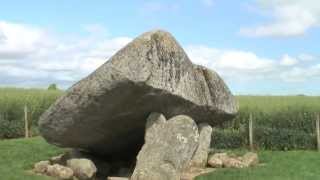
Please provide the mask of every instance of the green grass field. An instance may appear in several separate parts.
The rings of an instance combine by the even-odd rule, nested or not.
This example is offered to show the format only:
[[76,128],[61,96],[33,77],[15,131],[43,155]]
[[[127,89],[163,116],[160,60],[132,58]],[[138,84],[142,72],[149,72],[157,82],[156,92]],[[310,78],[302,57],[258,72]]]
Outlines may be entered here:
[[243,109],[243,110],[248,109],[253,110],[258,109],[264,112],[268,113],[272,113],[276,111],[276,112],[289,107],[297,107],[299,108],[304,107],[312,111],[319,111],[320,107],[320,97],[318,96],[253,96],[247,95],[249,96],[245,96],[241,95],[243,96],[236,96],[240,106],[240,110]]
[[37,138],[23,139],[4,140],[0,141],[0,179],[3,180],[53,180],[51,178],[35,175],[27,171],[32,169],[34,163],[42,160],[46,160],[53,156],[57,155],[63,151],[63,150],[48,144],[42,138],[38,137]]
[[259,166],[250,168],[242,169],[220,169],[210,174],[205,175],[197,178],[196,180],[315,180],[320,179],[320,171],[319,167],[320,163],[319,152],[311,151],[263,151],[258,153],[260,160],[263,164]]
[[[263,165],[257,167],[244,169],[221,169],[209,174],[197,178],[197,180],[315,180],[320,179],[320,153],[313,151],[289,151],[285,152],[279,151],[263,151],[258,153],[261,161],[262,161]],[[40,137],[26,139],[4,140],[0,141],[0,179],[7,180],[50,180],[51,178],[35,175],[29,172],[32,168],[33,164],[41,160],[45,160],[51,157],[59,154],[63,152],[63,150],[48,144]]]

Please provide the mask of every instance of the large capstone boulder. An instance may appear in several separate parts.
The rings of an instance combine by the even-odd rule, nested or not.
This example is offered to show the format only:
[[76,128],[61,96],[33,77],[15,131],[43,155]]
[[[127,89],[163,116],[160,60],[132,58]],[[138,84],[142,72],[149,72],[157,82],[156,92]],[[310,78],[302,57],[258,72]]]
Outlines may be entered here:
[[145,143],[142,148],[137,157],[137,161],[135,169],[131,178],[131,180],[180,180],[181,174],[184,168],[186,168],[198,145],[199,135],[198,128],[195,122],[190,117],[183,115],[176,116],[166,121],[163,115],[156,113],[152,113],[148,119],[146,130]]
[[129,152],[136,154],[143,143],[144,129],[147,117],[152,112],[161,112],[168,118],[181,114],[189,116],[198,123],[205,122],[213,126],[233,118],[237,111],[236,101],[223,81],[215,72],[204,67],[193,64],[176,40],[167,32],[156,30],[141,35],[119,51],[104,64],[91,74],[74,85],[41,116],[39,124],[41,134],[50,143],[63,147],[69,147],[81,149],[108,157],[119,157],[132,156]]

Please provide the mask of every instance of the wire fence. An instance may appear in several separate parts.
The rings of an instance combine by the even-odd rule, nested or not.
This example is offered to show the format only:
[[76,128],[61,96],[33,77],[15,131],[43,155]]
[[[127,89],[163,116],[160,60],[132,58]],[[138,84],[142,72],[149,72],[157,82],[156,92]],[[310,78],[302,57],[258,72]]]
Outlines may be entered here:
[[256,119],[254,115],[250,114],[248,119],[238,126],[238,124],[236,128],[230,124],[227,126],[214,129],[212,136],[212,142],[211,146],[215,149],[228,149],[245,148],[253,150],[320,150],[320,136],[319,113],[314,113],[313,116],[306,118],[306,120],[300,119],[298,123],[284,124],[274,121],[274,123],[270,123],[262,122]]

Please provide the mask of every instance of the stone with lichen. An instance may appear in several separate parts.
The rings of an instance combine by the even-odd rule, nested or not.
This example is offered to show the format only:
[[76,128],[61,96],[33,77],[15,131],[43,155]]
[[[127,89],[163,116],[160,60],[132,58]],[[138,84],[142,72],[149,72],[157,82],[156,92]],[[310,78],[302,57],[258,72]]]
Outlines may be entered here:
[[143,34],[131,42],[119,51],[104,64],[91,74],[74,85],[47,110],[41,117],[39,121],[40,132],[47,141],[58,146],[77,148],[108,157],[127,157],[132,158],[137,152],[143,143],[144,128],[146,120],[150,112],[160,112],[169,118],[177,115],[184,114],[192,118],[198,123],[205,122],[213,126],[233,118],[237,111],[237,105],[235,99],[222,79],[214,71],[198,65],[193,64],[182,48],[170,33],[159,30],[155,30]]
[[195,123],[190,117],[183,115],[176,116],[166,121],[164,116],[158,113],[152,113],[147,120],[148,124],[146,131],[145,143],[142,148],[137,157],[137,161],[135,169],[131,178],[133,180],[179,180],[183,170],[188,164],[197,147],[199,136],[197,125]]

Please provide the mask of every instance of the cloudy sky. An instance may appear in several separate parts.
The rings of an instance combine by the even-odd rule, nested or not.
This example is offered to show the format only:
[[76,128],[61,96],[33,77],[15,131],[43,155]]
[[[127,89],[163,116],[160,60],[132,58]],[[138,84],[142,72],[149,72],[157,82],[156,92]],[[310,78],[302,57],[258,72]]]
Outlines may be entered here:
[[73,0],[31,0],[25,1],[11,0],[1,2],[0,11],[0,86],[33,87],[45,88],[51,83],[57,83],[59,87],[66,88],[90,73],[103,63],[119,49],[143,32],[153,29],[163,29],[171,32],[182,45],[193,62],[206,66],[216,71],[223,77],[230,88],[236,94],[299,94],[320,95],[320,0],[244,0],[240,1],[228,0],[155,0],[110,1],[98,0],[85,1]]

